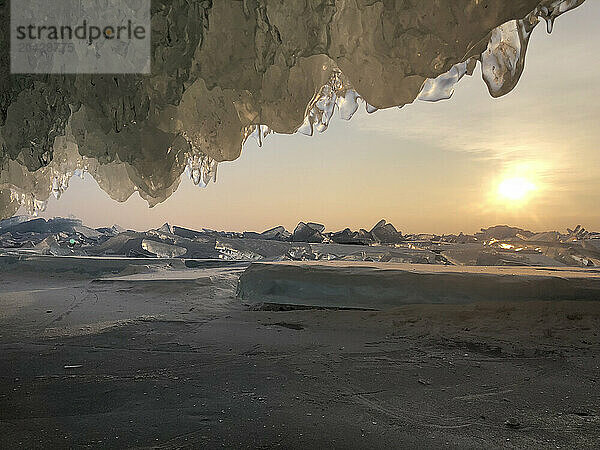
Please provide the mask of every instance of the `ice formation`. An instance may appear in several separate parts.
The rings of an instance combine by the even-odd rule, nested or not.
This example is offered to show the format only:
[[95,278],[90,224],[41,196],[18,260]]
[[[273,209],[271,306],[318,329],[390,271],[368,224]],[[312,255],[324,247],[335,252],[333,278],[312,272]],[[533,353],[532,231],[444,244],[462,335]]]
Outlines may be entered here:
[[209,156],[200,154],[189,157],[185,168],[185,172],[195,185],[202,187],[206,187],[209,182],[212,181],[216,182],[218,162],[210,158]]
[[445,99],[448,99],[453,95],[456,85],[467,72],[472,59],[454,65],[448,72],[447,72],[434,79],[429,79],[425,81],[417,98],[420,100],[433,102]]
[[456,84],[460,81],[465,74],[471,75],[477,60],[481,62],[482,76],[492,97],[500,97],[510,92],[516,86],[524,68],[528,42],[532,32],[541,19],[546,20],[548,33],[552,32],[554,21],[558,16],[582,4],[586,0],[556,0],[542,2],[532,12],[522,19],[510,20],[492,30],[489,36],[487,47],[480,55],[472,57],[454,65],[449,71],[433,79],[426,79],[417,98],[426,101],[437,101],[450,98],[454,92]]
[[[152,11],[153,51],[151,76],[124,75],[9,75],[8,26],[3,27],[5,38],[0,40],[0,217],[10,216],[22,205],[35,213],[50,196],[60,197],[72,175],[88,172],[113,199],[123,201],[136,191],[152,206],[166,199],[177,189],[183,172],[200,187],[215,179],[218,162],[238,159],[245,141],[252,136],[260,146],[270,133],[313,133],[325,131],[338,110],[340,118],[349,120],[362,102],[367,112],[408,104],[415,100],[434,101],[449,98],[463,75],[471,74],[477,61],[481,62],[483,78],[494,98],[513,90],[523,70],[528,39],[533,29],[542,18],[551,32],[556,17],[582,4],[584,0],[458,0],[442,4],[434,0],[414,2],[339,0],[294,1],[248,0],[243,2],[181,1],[156,0]],[[8,21],[8,1],[0,5],[0,21]]]
[[535,232],[503,225],[482,229],[479,233],[453,235],[411,234],[399,232],[391,223],[381,220],[369,231],[362,229],[355,231],[348,228],[338,231],[327,231],[324,225],[313,222],[299,222],[291,234],[281,225],[262,232],[246,232],[240,233],[202,229],[198,231],[165,224],[159,228],[142,232],[126,230],[118,226],[94,229],[84,226],[80,220],[56,218],[49,220],[19,216],[0,221],[0,255],[11,255],[17,257],[32,255],[165,258],[199,259],[241,261],[260,260],[281,261],[288,260],[364,261],[425,264],[497,266],[550,266],[600,267],[600,233],[589,231],[579,225],[562,233],[557,231]]
[[181,256],[188,252],[186,248],[157,241],[144,239],[141,244],[141,247],[145,250],[161,258],[173,258]]

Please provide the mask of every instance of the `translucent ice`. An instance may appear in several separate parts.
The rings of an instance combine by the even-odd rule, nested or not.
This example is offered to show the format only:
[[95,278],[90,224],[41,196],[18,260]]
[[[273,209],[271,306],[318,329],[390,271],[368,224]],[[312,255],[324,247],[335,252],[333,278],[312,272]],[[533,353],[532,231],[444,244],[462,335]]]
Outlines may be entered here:
[[358,100],[360,97],[356,91],[352,89],[348,89],[343,96],[337,96],[337,105],[341,119],[346,120],[350,120],[359,107]]
[[481,54],[482,75],[492,97],[499,97],[511,91],[516,85],[523,71],[527,46],[530,35],[534,25],[525,20],[512,20],[493,30],[486,50]]
[[[542,18],[551,32],[556,18],[585,2],[581,0],[392,1],[375,0],[366,2],[344,0],[288,2],[257,0],[250,2],[158,2],[160,7],[153,9],[152,26],[153,39],[152,73],[144,76],[132,75],[12,76],[8,70],[0,71],[0,217],[14,214],[22,205],[35,214],[50,196],[61,197],[72,174],[89,173],[114,200],[126,201],[135,191],[153,207],[176,191],[184,171],[198,187],[216,180],[218,162],[235,160],[240,156],[244,142],[252,135],[261,146],[269,132],[312,134],[327,130],[338,109],[340,118],[348,120],[355,114],[361,100],[369,113],[388,107],[408,105],[417,98],[430,102],[451,97],[457,83],[479,59],[484,79],[493,98],[513,90],[523,71],[529,34]],[[0,55],[8,61],[9,49],[6,40],[0,42]]]
[[583,4],[585,0],[553,0],[544,2],[532,13],[545,20],[547,25],[547,33],[552,33],[555,19],[562,14],[571,10]]
[[195,155],[188,158],[188,162],[185,169],[186,174],[194,184],[200,187],[206,187],[210,181],[216,182],[218,162],[205,155]]
[[165,258],[175,258],[183,255],[187,252],[186,248],[146,239],[144,239],[141,244],[142,248],[147,251],[154,254],[158,257]]
[[434,102],[439,100],[448,99],[453,95],[456,85],[467,72],[467,66],[470,61],[464,61],[455,65],[447,72],[434,79],[429,79],[425,81],[418,97],[419,100]]

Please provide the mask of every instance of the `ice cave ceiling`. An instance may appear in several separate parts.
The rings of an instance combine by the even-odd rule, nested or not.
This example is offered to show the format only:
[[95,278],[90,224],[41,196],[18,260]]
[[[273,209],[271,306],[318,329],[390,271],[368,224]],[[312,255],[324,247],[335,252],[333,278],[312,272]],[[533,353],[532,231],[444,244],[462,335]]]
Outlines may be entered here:
[[[218,162],[239,158],[244,141],[252,135],[260,141],[270,132],[311,134],[324,131],[336,109],[342,119],[350,119],[361,102],[369,111],[408,104],[415,100],[434,101],[450,97],[459,78],[471,73],[478,62],[492,98],[504,95],[516,85],[523,69],[529,33],[541,20],[550,32],[555,17],[582,4],[584,0],[152,0],[152,75],[10,75],[8,26],[4,26],[0,44],[0,218],[11,216],[21,205],[33,210],[42,208],[50,195],[60,196],[73,174],[89,172],[113,199],[123,202],[136,191],[152,206],[166,199],[176,190],[184,171],[199,185],[214,179]],[[0,1],[3,22],[8,22],[9,2]]]

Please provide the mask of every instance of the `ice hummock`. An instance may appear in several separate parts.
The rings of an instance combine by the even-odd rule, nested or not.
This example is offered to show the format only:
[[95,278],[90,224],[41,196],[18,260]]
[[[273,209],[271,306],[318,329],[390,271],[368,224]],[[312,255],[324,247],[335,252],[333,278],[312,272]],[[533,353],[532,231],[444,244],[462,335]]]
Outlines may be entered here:
[[192,260],[197,259],[240,261],[361,261],[387,263],[407,263],[476,266],[489,266],[600,267],[600,233],[587,230],[580,225],[568,229],[564,232],[550,231],[535,232],[521,228],[502,225],[485,228],[474,234],[457,234],[403,233],[383,218],[369,230],[363,229],[356,230],[346,227],[338,231],[327,231],[325,225],[314,222],[299,222],[292,234],[282,226],[273,227],[263,232],[231,232],[206,229],[195,230],[168,224],[143,232],[128,230],[118,226],[95,228],[87,227],[78,219],[45,219],[20,216],[0,221],[0,255],[28,255],[77,256],[180,259]]
[[390,264],[382,270],[381,265],[370,263],[349,263],[341,261],[319,261],[315,262],[254,263],[241,274],[237,294],[240,300],[256,309],[267,308],[320,308],[385,310],[412,304],[442,304],[446,305],[493,302],[566,301],[597,301],[600,294],[600,276],[597,271],[565,268],[548,269],[525,267],[467,267],[409,264]]

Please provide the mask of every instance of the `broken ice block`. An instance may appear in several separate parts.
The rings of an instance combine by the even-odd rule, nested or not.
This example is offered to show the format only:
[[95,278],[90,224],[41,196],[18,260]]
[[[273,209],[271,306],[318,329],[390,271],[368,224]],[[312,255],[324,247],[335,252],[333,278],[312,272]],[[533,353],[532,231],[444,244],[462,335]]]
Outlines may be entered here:
[[175,258],[183,255],[188,252],[186,248],[155,241],[144,239],[141,245],[143,249],[151,253],[154,253],[157,257],[164,258]]

